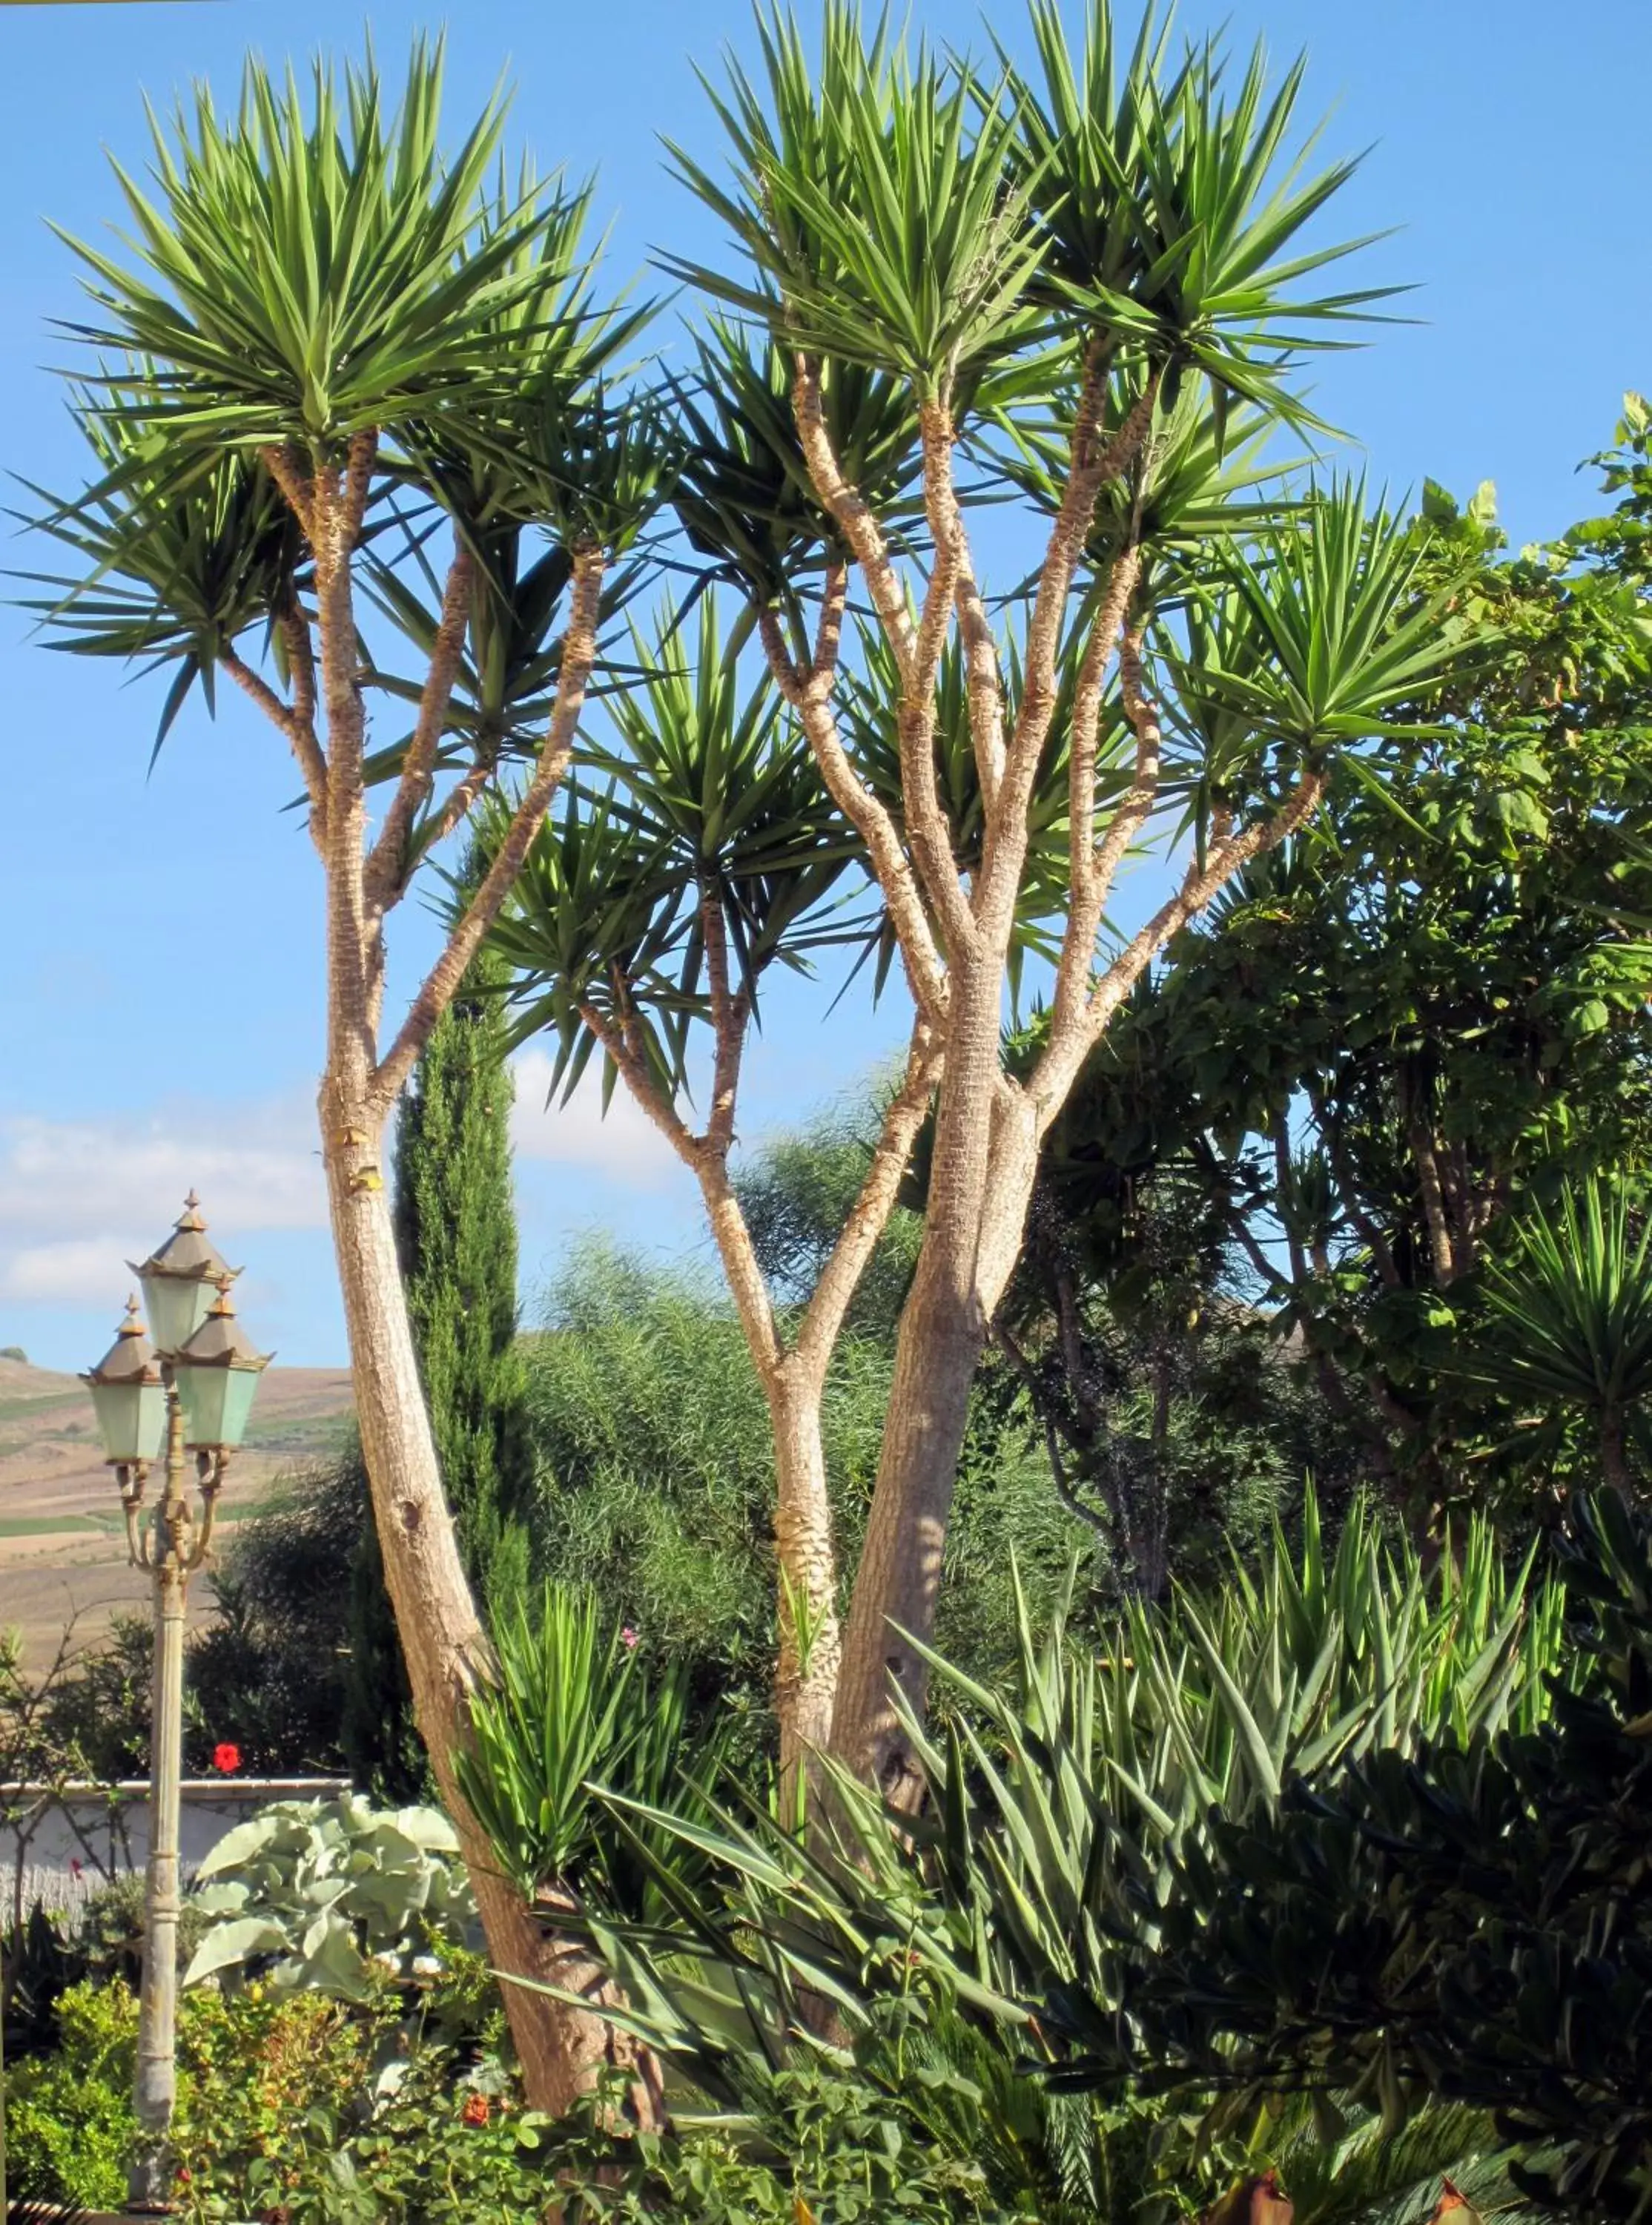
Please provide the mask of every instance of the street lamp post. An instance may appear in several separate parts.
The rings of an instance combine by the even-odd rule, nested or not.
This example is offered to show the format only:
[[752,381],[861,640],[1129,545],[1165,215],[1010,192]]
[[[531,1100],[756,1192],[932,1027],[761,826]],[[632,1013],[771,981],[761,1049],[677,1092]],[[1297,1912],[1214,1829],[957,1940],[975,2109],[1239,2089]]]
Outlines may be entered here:
[[[234,1274],[209,1244],[193,1192],[171,1236],[142,1265],[134,1265],[154,1328],[153,1341],[132,1297],[114,1346],[86,1375],[107,1462],[116,1469],[131,1564],[149,1570],[152,1580],[154,1629],[149,1831],[135,2095],[137,2140],[129,2180],[129,2209],[155,2212],[170,2207],[169,2136],[174,2097],[183,1650],[188,1582],[210,1550],[216,1507],[231,1455],[242,1441],[261,1373],[268,1360],[247,1343],[229,1298]],[[164,1484],[146,1533],[141,1523],[149,1470],[164,1448]],[[186,1455],[193,1453],[199,1516],[185,1487]]]

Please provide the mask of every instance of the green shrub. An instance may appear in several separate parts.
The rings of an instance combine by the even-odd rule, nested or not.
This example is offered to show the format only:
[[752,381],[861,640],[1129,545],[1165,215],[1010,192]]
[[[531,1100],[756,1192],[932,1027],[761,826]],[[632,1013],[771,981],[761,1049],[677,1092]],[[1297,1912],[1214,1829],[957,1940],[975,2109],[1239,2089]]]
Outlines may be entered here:
[[9,2072],[6,2091],[6,2152],[12,2194],[21,2198],[91,2208],[117,2207],[124,2196],[126,2165],[136,2126],[130,2100],[136,2036],[136,2000],[123,1983],[97,1986],[84,1981],[64,1992],[55,2003],[59,2045],[54,2052],[28,2057]]
[[[547,1330],[527,1341],[529,1417],[538,1453],[539,1494],[533,1524],[535,1564],[563,1583],[592,1588],[613,1620],[636,1629],[644,1658],[683,1666],[699,1701],[721,1695],[749,1716],[753,1746],[767,1730],[775,1646],[774,1474],[769,1415],[737,1323],[718,1292],[689,1273],[649,1267],[596,1245],[577,1254],[549,1294]],[[940,1642],[975,1673],[995,1673],[1014,1660],[1016,1608],[1009,1570],[1013,1550],[1036,1607],[1054,1601],[1072,1556],[1094,1542],[1055,1499],[1042,1446],[984,1397],[977,1401],[962,1458],[940,1611]],[[832,1365],[822,1413],[827,1473],[845,1582],[856,1564],[876,1477],[893,1360],[892,1338],[877,1327],[845,1335]]]

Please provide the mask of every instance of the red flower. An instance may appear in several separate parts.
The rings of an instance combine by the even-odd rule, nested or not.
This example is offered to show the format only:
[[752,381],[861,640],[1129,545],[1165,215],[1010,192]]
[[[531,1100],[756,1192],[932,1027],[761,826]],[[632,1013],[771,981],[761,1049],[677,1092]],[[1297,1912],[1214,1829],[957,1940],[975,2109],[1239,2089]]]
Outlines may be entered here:
[[232,1743],[224,1742],[214,1746],[212,1759],[212,1767],[221,1773],[231,1773],[240,1769],[242,1759],[239,1748]]
[[461,2112],[461,2120],[467,2127],[484,2127],[490,2124],[491,2108],[488,2096],[479,2091],[473,2090],[465,2097]]

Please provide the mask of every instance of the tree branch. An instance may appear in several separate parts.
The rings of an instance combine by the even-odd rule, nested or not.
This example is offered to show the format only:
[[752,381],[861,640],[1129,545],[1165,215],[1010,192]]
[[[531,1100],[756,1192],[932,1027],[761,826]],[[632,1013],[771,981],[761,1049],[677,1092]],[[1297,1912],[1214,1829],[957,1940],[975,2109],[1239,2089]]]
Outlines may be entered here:
[[602,550],[587,545],[574,555],[571,604],[554,710],[534,772],[488,872],[408,1011],[396,1039],[377,1068],[371,1088],[374,1100],[383,1112],[393,1105],[433,1028],[450,1002],[515,881],[568,765],[594,660],[604,560]]
[[497,750],[485,750],[478,752],[467,770],[447,795],[432,823],[428,847],[434,849],[465,821],[494,774],[497,761]]
[[1288,1296],[1293,1290],[1292,1284],[1269,1258],[1240,1208],[1230,1203],[1224,1207],[1223,1213],[1230,1233],[1244,1251],[1250,1263],[1267,1287],[1275,1293]]
[[386,910],[400,898],[407,885],[406,854],[420,814],[430,794],[438,753],[462,656],[472,604],[475,570],[472,553],[461,543],[457,546],[449,570],[415,724],[395,796],[366,865],[366,884],[370,898]]
[[1189,866],[1180,890],[1163,904],[1116,957],[1086,1003],[1083,1028],[1069,1030],[1059,1042],[1052,1034],[1028,1089],[1038,1106],[1041,1134],[1064,1100],[1083,1060],[1154,957],[1176,933],[1208,904],[1230,878],[1251,859],[1271,850],[1304,824],[1321,802],[1329,781],[1326,771],[1318,768],[1304,773],[1285,802],[1269,817],[1236,834],[1225,831],[1207,852],[1202,871],[1196,859]]
[[368,428],[351,436],[349,445],[347,466],[344,491],[344,528],[348,549],[353,550],[359,538],[370,490],[372,473],[377,453],[378,434],[376,428]]
[[1308,1093],[1319,1133],[1325,1146],[1347,1219],[1367,1246],[1385,1289],[1398,1290],[1403,1283],[1387,1236],[1359,1201],[1340,1121],[1332,1116],[1321,1092],[1310,1087]]
[[1408,1125],[1408,1141],[1417,1172],[1421,1201],[1428,1233],[1431,1266],[1435,1284],[1441,1290],[1450,1285],[1455,1276],[1455,1252],[1446,1216],[1439,1166],[1433,1138],[1425,1120],[1415,1112]]
[[792,403],[803,453],[817,497],[837,525],[865,578],[870,598],[905,682],[917,646],[905,593],[892,564],[879,526],[869,505],[843,476],[825,419],[819,364],[801,352],[796,356]]
[[313,478],[307,475],[304,459],[296,444],[290,441],[283,446],[270,444],[260,450],[261,458],[297,519],[313,550],[316,538],[315,485]]
[[[623,1030],[592,1004],[580,1004],[580,1018],[617,1069],[637,1105],[663,1133],[686,1164],[696,1170],[699,1139],[690,1131],[672,1102],[657,1087],[646,1065]],[[624,992],[623,982],[616,986],[622,997]]]
[[1005,765],[1004,700],[997,645],[966,545],[960,548],[953,596],[965,661],[971,738],[985,810],[990,815],[996,806]]
[[289,704],[231,648],[219,656],[222,667],[263,713],[287,737],[301,772],[311,807],[310,821],[312,837],[320,849],[325,843],[327,797],[327,764],[314,729],[313,695],[308,716],[300,710],[295,675],[294,701]]
[[1299,1288],[1308,1280],[1307,1262],[1292,1208],[1293,1177],[1286,1112],[1281,1110],[1272,1140],[1275,1164],[1275,1216],[1286,1238],[1294,1285]]
[[[940,954],[912,866],[890,814],[857,774],[839,737],[826,686],[819,671],[800,676],[786,645],[778,618],[771,608],[758,611],[759,633],[769,665],[783,696],[796,713],[826,785],[835,804],[860,835],[894,928],[915,1004],[937,1028],[944,1024],[948,994]],[[841,595],[844,573],[837,567],[834,578]]]
[[293,715],[313,731],[318,699],[315,660],[309,620],[295,594],[277,621],[286,650],[291,680]]
[[1056,699],[1056,657],[1067,599],[1102,487],[1132,464],[1151,426],[1162,370],[1155,366],[1137,401],[1111,440],[1097,446],[1106,396],[1109,353],[1104,343],[1092,342],[1074,422],[1067,479],[1041,569],[1028,633],[1022,695],[1008,752],[1000,808],[990,821],[982,873],[981,908],[1001,910],[1013,903],[1024,851],[1026,813],[1039,761],[1049,731]]
[[921,1013],[915,1017],[902,1081],[888,1105],[868,1172],[804,1313],[794,1347],[801,1363],[816,1382],[822,1379],[856,1290],[889,1221],[908,1160],[944,1061],[930,1022]]
[[592,1005],[580,1005],[581,1017],[614,1064],[636,1102],[658,1127],[699,1182],[712,1229],[756,1366],[767,1384],[785,1358],[768,1290],[744,1217],[727,1176],[725,1144],[720,1150],[710,1134],[697,1137],[690,1131],[673,1104],[655,1085],[630,1027],[625,1023],[626,986],[616,979],[623,1017],[619,1026]]
[[1082,662],[1074,695],[1069,748],[1069,911],[1058,963],[1051,1031],[1080,1025],[1101,920],[1119,865],[1152,811],[1159,788],[1161,737],[1156,717],[1137,692],[1134,700],[1127,685],[1124,701],[1136,735],[1134,778],[1099,845],[1094,840],[1096,771],[1102,690],[1108,662],[1139,579],[1140,551],[1133,543],[1117,558]]
[[952,834],[941,802],[935,757],[936,684],[951,617],[955,586],[968,545],[953,481],[953,428],[945,406],[931,401],[921,411],[925,498],[934,555],[910,666],[903,672],[897,723],[904,821],[917,872],[951,953],[971,951],[978,940],[975,918],[963,889]]
[[734,1138],[738,1084],[750,1003],[748,989],[731,990],[725,922],[716,891],[701,889],[701,917],[715,1049],[712,1100],[704,1144],[705,1151],[725,1163]]

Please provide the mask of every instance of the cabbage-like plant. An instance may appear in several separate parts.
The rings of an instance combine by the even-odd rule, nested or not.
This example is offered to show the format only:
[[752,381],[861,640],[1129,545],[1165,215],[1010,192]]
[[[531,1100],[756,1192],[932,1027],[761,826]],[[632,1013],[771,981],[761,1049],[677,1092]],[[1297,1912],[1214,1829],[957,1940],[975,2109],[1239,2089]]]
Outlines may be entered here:
[[286,1987],[313,1987],[349,2000],[363,2000],[386,1977],[408,1983],[436,1973],[429,1951],[439,1940],[475,1944],[476,1911],[452,1826],[440,1811],[425,1806],[384,1811],[349,1793],[337,1801],[275,1802],[228,1832],[198,1871],[194,1903],[212,1919],[185,1973],[185,1985],[267,1962],[270,1981]]

